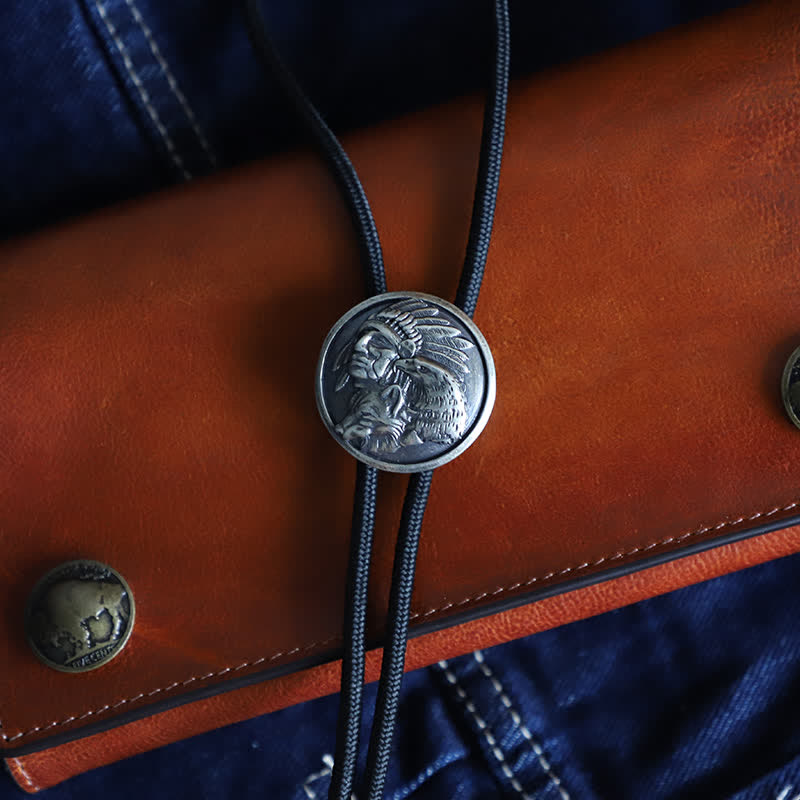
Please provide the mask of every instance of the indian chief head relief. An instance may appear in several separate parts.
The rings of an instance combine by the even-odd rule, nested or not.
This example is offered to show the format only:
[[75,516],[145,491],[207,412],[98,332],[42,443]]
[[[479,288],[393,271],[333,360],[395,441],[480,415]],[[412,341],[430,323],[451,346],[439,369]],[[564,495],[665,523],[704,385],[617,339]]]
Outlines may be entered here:
[[405,446],[429,442],[447,445],[459,441],[468,423],[464,383],[469,371],[470,351],[474,346],[455,325],[441,315],[439,309],[420,299],[414,298],[399,301],[375,311],[359,327],[355,335],[337,356],[334,366],[337,392],[349,387],[351,392],[346,414],[335,426],[335,432],[353,447],[365,453],[392,453]]

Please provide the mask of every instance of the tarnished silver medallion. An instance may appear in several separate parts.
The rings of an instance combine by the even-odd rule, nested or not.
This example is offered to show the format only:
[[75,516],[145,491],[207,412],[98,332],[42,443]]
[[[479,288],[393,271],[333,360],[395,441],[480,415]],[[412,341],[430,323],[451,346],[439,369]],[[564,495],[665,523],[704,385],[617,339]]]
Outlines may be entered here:
[[124,578],[112,568],[99,562],[88,560],[77,560],[64,563],[52,570],[39,580],[31,593],[26,612],[25,626],[28,640],[38,658],[49,667],[65,672],[84,672],[101,666],[116,656],[127,643],[134,625],[135,607],[132,593]]
[[355,457],[368,464],[388,471],[409,473],[433,469],[453,459],[471,445],[483,429],[492,410],[496,392],[494,364],[489,347],[474,322],[454,305],[431,295],[409,292],[392,292],[375,296],[349,310],[333,327],[323,343],[316,376],[316,399],[323,421],[336,440]]
[[784,369],[781,386],[782,397],[787,414],[794,425],[800,428],[800,346],[791,353]]

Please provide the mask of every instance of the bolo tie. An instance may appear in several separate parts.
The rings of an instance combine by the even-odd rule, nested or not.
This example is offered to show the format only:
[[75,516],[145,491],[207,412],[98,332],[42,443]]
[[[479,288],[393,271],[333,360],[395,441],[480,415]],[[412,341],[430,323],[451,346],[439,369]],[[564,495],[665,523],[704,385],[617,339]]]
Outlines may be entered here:
[[326,164],[345,201],[357,236],[367,298],[343,315],[324,340],[316,375],[316,400],[323,422],[336,440],[358,460],[345,597],[340,705],[329,800],[350,800],[354,790],[363,704],[368,584],[380,469],[409,474],[394,558],[382,662],[365,772],[358,791],[359,800],[382,800],[404,669],[418,542],[435,468],[460,455],[481,433],[492,410],[495,394],[495,370],[488,344],[472,320],[484,273],[491,238],[502,157],[510,57],[510,25],[507,0],[494,0],[494,55],[492,78],[485,105],[477,178],[465,259],[454,302],[415,291],[388,292],[380,240],[367,197],[356,172],[343,147],[283,61],[268,34],[258,0],[244,0],[249,36],[264,66]]

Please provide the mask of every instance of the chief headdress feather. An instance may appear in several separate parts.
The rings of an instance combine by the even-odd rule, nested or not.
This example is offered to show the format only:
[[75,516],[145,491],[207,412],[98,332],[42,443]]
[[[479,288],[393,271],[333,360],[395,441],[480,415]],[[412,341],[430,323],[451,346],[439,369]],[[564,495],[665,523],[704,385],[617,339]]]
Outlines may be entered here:
[[417,298],[398,302],[383,309],[373,315],[403,338],[400,355],[405,358],[422,355],[439,362],[450,369],[461,382],[469,372],[469,358],[468,351],[473,348],[473,344],[463,336],[458,328],[440,315],[440,310]]
[[[375,312],[363,323],[362,327],[372,324],[390,330],[398,339],[398,357],[411,358],[415,356],[425,356],[447,368],[460,383],[469,372],[469,352],[474,346],[456,326],[441,316],[439,309],[418,298],[412,298],[396,302]],[[341,373],[335,389],[341,389],[348,381],[347,365],[352,351],[352,342],[337,357],[334,368]]]

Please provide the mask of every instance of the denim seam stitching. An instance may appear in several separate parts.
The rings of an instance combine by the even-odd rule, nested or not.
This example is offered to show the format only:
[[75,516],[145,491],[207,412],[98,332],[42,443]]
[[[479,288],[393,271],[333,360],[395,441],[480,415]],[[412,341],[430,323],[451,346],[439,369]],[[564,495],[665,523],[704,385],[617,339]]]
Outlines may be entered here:
[[[408,785],[398,788],[391,796],[393,800],[404,800],[412,795],[428,780],[443,768],[464,758],[464,752],[454,752],[439,757],[424,770],[419,773]],[[325,765],[323,769],[308,775],[301,785],[307,800],[316,800],[317,794],[315,790],[311,789],[310,785],[320,779],[331,775],[334,763],[333,756],[327,753],[322,756],[322,760]],[[350,800],[357,800],[354,794]]]
[[311,784],[324,777],[332,774],[333,763],[333,759],[332,755],[326,753],[322,757],[323,764],[325,765],[323,769],[308,775],[306,779],[303,781],[302,788],[308,800],[316,800],[317,796],[316,792],[310,788]]
[[193,177],[186,167],[182,158],[177,151],[176,146],[163,123],[141,78],[136,71],[127,48],[110,18],[105,3],[101,0],[94,0],[94,4],[122,59],[124,67],[135,86],[142,102],[162,139],[174,164],[179,170],[185,180],[189,180]]
[[446,679],[454,688],[459,701],[463,702],[465,707],[473,718],[478,728],[483,735],[492,753],[497,760],[504,775],[509,781],[512,787],[523,800],[534,800],[526,792],[507,760],[497,740],[486,722],[478,713],[476,707],[454,673],[450,668],[448,662],[443,660],[438,662],[438,666],[442,669]]
[[[676,543],[712,531],[717,531],[729,526],[733,526],[745,521],[751,521],[772,516],[780,512],[792,510],[800,505],[799,500],[782,507],[777,507],[747,516],[741,516],[734,520],[724,521],[712,526],[706,526],[644,546],[635,547],[631,550],[603,557],[595,561],[584,563],[506,586],[420,613],[416,612],[410,615],[411,619],[433,615],[432,614],[478,601],[490,596],[494,596],[555,577],[581,571],[609,561],[617,560],[636,553],[649,551],[664,545]],[[10,736],[2,730],[4,725],[0,718],[0,739],[8,743],[39,732],[80,720],[114,709],[126,704],[199,681],[215,677],[290,655],[326,645],[338,640],[340,636],[336,635],[322,641],[315,642],[254,660],[245,662],[233,668],[228,667],[220,671],[190,678],[184,681],[176,681],[169,685],[106,705],[79,715],[73,715],[63,720],[50,722]]]
[[410,613],[410,619],[423,618],[449,609],[466,605],[491,597],[548,580],[555,577],[561,577],[574,572],[578,572],[630,556],[650,551],[658,547],[678,543],[699,535],[737,525],[743,522],[751,522],[795,509],[800,505],[799,500],[782,507],[775,507],[767,511],[757,512],[749,516],[742,516],[710,526],[705,526],[642,546],[638,546],[626,551],[621,551],[601,557],[593,561],[553,571],[489,591],[480,593],[470,597],[422,612]]
[[486,662],[482,650],[477,650],[472,654],[481,672],[490,682],[494,690],[497,694],[502,704],[508,712],[513,722],[530,746],[540,765],[548,777],[551,784],[555,786],[563,800],[571,800],[570,795],[564,787],[562,781],[555,772],[544,751],[543,747],[533,736],[529,728],[524,724],[520,715],[516,710],[502,684]]
[[439,757],[424,770],[418,774],[410,783],[403,787],[397,789],[391,797],[391,800],[405,800],[410,797],[423,785],[435,775],[443,769],[465,758],[465,752],[453,752]]
[[185,95],[181,89],[173,72],[170,68],[161,50],[156,42],[152,29],[148,26],[134,0],[124,0],[144,36],[151,52],[158,64],[170,89],[180,105],[202,148],[205,152],[212,167],[217,167],[217,159]]

